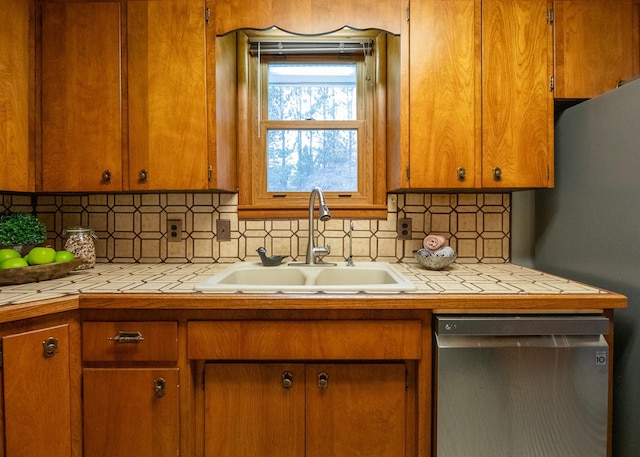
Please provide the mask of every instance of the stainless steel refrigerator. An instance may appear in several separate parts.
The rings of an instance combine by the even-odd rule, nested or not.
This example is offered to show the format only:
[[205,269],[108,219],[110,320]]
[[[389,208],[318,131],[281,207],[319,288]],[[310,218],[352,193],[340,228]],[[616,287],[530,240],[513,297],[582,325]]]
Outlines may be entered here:
[[615,311],[614,349],[613,456],[618,457],[638,457],[640,447],[640,160],[640,80],[637,79],[609,92],[566,109],[556,118],[556,188],[535,191],[535,232],[533,244],[533,265],[538,269],[622,293],[628,297],[628,309]]

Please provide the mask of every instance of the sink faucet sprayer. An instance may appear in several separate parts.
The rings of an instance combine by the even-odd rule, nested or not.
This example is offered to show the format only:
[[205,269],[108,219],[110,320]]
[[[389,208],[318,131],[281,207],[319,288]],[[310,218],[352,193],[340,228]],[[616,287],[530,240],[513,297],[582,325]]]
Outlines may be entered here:
[[349,228],[349,235],[348,233],[349,239],[349,254],[347,262],[347,266],[354,266],[352,250],[353,240],[353,235],[354,225],[353,221],[350,221]]
[[311,192],[309,200],[309,225],[308,242],[305,263],[307,265],[334,265],[325,263],[322,258],[330,253],[330,246],[317,246],[314,235],[315,230],[314,223],[314,201],[317,196],[319,203],[319,213],[318,217],[320,221],[327,221],[331,219],[330,211],[326,205],[323,190],[319,187],[314,187]]

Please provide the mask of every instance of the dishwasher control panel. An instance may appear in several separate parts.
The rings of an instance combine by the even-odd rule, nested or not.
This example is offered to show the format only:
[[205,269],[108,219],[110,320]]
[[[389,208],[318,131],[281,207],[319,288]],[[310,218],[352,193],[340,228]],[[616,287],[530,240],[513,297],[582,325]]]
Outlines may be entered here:
[[609,319],[599,315],[514,315],[437,315],[435,319],[435,333],[442,335],[490,335],[494,336],[509,335],[605,335],[609,333]]

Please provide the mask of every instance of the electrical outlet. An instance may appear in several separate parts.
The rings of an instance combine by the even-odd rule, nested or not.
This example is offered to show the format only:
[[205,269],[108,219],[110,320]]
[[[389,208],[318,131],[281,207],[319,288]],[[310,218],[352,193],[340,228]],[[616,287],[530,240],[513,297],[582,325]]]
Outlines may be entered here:
[[230,220],[224,219],[216,219],[216,234],[218,241],[222,242],[231,240],[230,225]]
[[397,238],[400,240],[410,240],[412,235],[412,220],[408,218],[402,218],[398,219],[397,230]]
[[182,240],[182,220],[178,219],[170,219],[167,221],[168,229],[167,238],[169,242],[178,242]]

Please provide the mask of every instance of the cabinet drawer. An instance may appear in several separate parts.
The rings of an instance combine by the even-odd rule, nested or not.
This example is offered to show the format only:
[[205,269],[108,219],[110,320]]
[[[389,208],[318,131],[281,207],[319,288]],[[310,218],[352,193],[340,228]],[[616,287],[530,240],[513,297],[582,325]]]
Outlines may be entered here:
[[421,323],[417,321],[192,321],[188,323],[188,355],[189,359],[210,360],[330,360],[396,360],[417,359],[421,358]]
[[82,328],[82,349],[84,361],[177,361],[178,357],[177,337],[178,333],[177,322],[84,322]]

